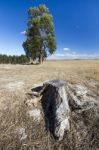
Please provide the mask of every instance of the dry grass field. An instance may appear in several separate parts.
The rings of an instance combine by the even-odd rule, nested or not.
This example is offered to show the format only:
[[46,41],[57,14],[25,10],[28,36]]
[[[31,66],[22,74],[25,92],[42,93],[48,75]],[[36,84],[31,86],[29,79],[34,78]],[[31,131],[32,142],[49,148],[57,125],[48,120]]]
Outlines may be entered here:
[[[59,145],[53,141],[55,140],[51,138],[47,132],[44,127],[44,121],[41,121],[43,122],[39,124],[34,123],[32,119],[27,116],[27,108],[24,103],[24,101],[26,98],[26,93],[30,92],[31,89],[33,85],[42,82],[46,80],[59,79],[66,80],[73,84],[81,84],[87,86],[88,88],[94,96],[99,96],[99,61],[97,60],[69,60],[65,61],[47,61],[45,62],[41,65],[5,65],[1,64],[0,67],[0,150],[33,150],[38,149],[40,150],[55,149],[55,150],[59,148],[62,149],[63,145],[61,144]],[[27,139],[26,137],[23,141],[22,138],[22,131],[24,131],[26,135]]]

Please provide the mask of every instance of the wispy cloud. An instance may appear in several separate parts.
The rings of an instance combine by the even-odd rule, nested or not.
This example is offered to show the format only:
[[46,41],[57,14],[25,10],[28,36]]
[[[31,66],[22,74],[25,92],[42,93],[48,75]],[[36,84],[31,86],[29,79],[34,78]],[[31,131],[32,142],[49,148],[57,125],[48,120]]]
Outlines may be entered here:
[[70,51],[70,48],[63,48],[64,51]]
[[25,35],[26,33],[26,31],[22,31],[21,34]]

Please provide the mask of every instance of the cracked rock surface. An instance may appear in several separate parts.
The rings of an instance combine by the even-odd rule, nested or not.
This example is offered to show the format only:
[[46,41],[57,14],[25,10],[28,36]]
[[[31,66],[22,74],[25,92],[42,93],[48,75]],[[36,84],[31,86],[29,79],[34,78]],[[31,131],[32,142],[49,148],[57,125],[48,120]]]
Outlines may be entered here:
[[[73,85],[67,82],[68,81],[57,80],[53,80],[51,81],[47,81],[43,83],[32,88],[34,99],[36,98],[39,99],[38,102],[41,100],[42,112],[43,110],[46,128],[53,136],[54,138],[60,140],[58,141],[63,141],[65,138],[65,142],[67,149],[92,150],[98,150],[99,148],[99,98],[94,97],[90,96],[89,92],[87,88],[79,84],[80,85]],[[37,108],[37,103],[36,106]]]

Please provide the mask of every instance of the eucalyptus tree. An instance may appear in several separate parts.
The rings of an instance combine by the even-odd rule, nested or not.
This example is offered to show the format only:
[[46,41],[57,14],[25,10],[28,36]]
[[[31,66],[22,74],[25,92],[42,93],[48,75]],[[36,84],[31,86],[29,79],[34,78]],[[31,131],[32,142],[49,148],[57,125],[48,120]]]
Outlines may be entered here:
[[41,63],[42,63],[44,59],[55,52],[57,46],[56,45],[56,41],[55,37],[54,28],[53,18],[49,11],[49,10],[45,5],[41,5],[37,7],[30,8],[28,12],[29,19],[28,20],[28,26],[26,32],[26,40],[23,44],[24,49],[26,54],[29,58],[33,60],[38,59],[40,64]]

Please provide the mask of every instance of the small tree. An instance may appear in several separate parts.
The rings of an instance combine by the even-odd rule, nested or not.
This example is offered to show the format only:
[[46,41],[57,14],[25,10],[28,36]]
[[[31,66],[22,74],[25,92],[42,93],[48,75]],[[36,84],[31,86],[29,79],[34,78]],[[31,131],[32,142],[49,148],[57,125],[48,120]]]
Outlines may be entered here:
[[54,32],[53,18],[48,9],[45,5],[41,5],[38,7],[30,8],[28,12],[29,16],[28,25],[28,29],[27,27],[26,34],[27,38],[25,42],[23,44],[24,49],[26,54],[29,58],[34,60],[38,58],[40,64],[41,63],[42,63],[45,58],[49,55],[54,53],[56,49],[56,42]]

